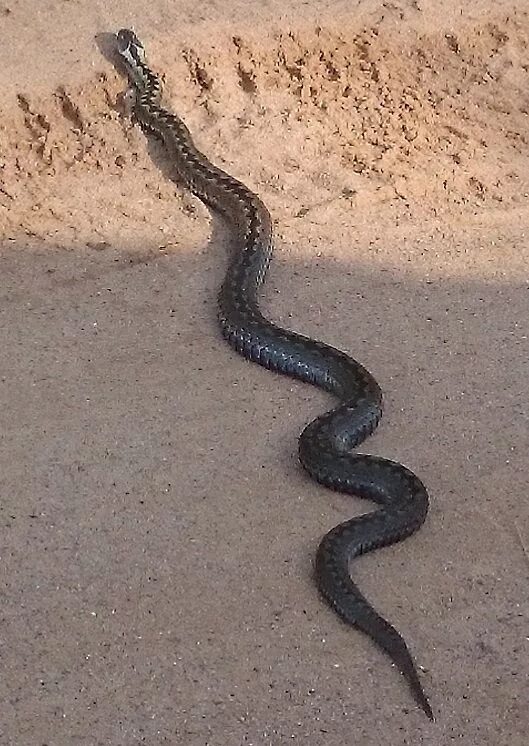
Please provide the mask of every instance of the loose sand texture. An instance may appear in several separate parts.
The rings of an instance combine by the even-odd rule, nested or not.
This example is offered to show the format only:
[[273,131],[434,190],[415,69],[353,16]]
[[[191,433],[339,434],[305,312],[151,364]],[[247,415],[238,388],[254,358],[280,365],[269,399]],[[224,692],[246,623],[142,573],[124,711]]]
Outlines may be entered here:
[[[0,746],[60,746],[158,744],[225,746],[353,746],[411,745],[520,746],[527,743],[529,686],[529,466],[529,8],[525,0],[351,2],[132,0],[0,0],[0,350]],[[311,567],[318,540],[328,528],[371,506],[318,487],[297,465],[297,436],[304,425],[332,403],[329,396],[245,362],[220,339],[214,301],[231,246],[225,225],[175,183],[170,162],[124,115],[125,81],[112,62],[112,32],[133,26],[165,83],[165,101],[182,116],[209,157],[257,191],[274,215],[277,248],[261,303],[272,320],[343,348],[371,369],[386,394],[386,417],[364,450],[404,462],[425,481],[433,501],[427,523],[412,539],[355,561],[352,571],[365,594],[405,635],[438,719],[432,725],[415,706],[399,673],[365,636],[343,625],[317,596]]]

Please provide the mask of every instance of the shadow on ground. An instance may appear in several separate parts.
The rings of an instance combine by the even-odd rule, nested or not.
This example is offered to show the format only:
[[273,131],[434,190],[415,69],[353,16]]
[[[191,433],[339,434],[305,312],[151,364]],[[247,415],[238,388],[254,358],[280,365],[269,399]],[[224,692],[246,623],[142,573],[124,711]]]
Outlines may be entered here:
[[357,561],[352,569],[366,594],[403,633],[424,670],[423,679],[439,721],[433,726],[413,707],[407,688],[385,658],[364,636],[344,627],[317,597],[311,577],[311,559],[320,536],[331,526],[370,505],[329,492],[310,482],[296,464],[296,438],[303,425],[330,403],[327,395],[244,362],[225,345],[216,328],[213,299],[223,268],[210,254],[161,256],[135,247],[65,252],[10,247],[1,254],[1,343],[3,354],[1,392],[2,656],[5,742],[85,743],[93,730],[100,743],[282,743],[293,738],[312,745],[345,743],[353,727],[361,744],[378,744],[385,727],[395,733],[392,743],[445,743],[449,737],[482,744],[521,743],[525,713],[523,690],[528,559],[523,547],[527,534],[528,367],[527,342],[517,320],[527,318],[527,286],[440,280],[429,284],[411,276],[334,263],[308,271],[306,266],[274,264],[263,304],[275,320],[346,349],[372,370],[386,394],[386,414],[379,431],[363,448],[405,462],[427,483],[433,497],[430,517],[417,537]]

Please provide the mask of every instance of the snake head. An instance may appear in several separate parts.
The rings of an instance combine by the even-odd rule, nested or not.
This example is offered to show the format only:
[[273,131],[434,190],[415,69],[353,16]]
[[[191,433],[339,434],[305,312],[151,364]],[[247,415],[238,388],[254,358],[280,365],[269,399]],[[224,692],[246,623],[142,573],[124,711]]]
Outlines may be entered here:
[[120,29],[116,36],[117,40],[117,49],[119,53],[125,60],[132,69],[145,62],[145,52],[143,46],[134,32],[128,29]]

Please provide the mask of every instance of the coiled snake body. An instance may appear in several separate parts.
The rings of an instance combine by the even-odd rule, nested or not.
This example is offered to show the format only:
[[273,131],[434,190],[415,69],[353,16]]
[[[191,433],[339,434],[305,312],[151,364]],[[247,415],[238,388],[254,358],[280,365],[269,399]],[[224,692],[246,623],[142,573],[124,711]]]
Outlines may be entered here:
[[272,226],[270,214],[261,200],[243,184],[214,165],[195,147],[190,132],[180,118],[160,107],[161,86],[159,80],[146,64],[143,46],[132,31],[123,28],[117,35],[117,47],[135,91],[134,114],[144,130],[162,140],[169,156],[174,159],[180,177],[190,190],[214,210],[221,212],[233,231],[237,247],[219,292],[218,313],[223,335],[232,347],[247,358],[268,368],[316,385],[335,395],[340,402],[335,408],[312,421],[303,431],[299,440],[299,460],[310,476],[327,487],[379,503],[379,509],[335,526],[322,540],[316,554],[315,573],[320,592],[344,621],[364,631],[389,655],[405,677],[417,702],[432,720],[433,715],[406,644],[398,632],[374,610],[353,582],[349,572],[349,561],[358,555],[401,540],[414,533],[424,522],[428,509],[428,495],[421,481],[403,465],[375,456],[355,454],[351,452],[376,428],[382,412],[382,393],[376,381],[366,369],[346,354],[323,343],[276,326],[261,314],[258,303],[258,290],[264,279],[272,255]]

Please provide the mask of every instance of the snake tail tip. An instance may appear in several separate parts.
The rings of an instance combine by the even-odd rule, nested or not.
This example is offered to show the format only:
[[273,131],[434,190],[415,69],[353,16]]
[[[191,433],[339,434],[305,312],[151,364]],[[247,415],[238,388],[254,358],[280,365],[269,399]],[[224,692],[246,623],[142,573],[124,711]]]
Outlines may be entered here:
[[423,692],[422,695],[418,700],[418,703],[421,708],[429,719],[430,721],[435,722],[435,717],[433,711],[429,702]]

